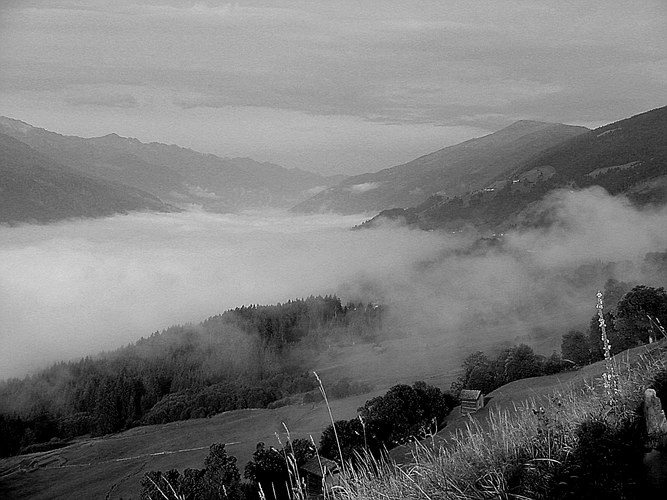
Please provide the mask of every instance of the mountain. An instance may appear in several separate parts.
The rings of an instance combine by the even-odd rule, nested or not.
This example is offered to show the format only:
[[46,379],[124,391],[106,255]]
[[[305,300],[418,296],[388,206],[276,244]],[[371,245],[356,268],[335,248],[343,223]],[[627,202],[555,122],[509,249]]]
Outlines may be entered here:
[[662,107],[599,128],[576,136],[549,149],[508,174],[498,176],[481,189],[452,197],[435,195],[414,207],[405,210],[399,208],[385,211],[372,220],[371,224],[383,218],[400,219],[427,229],[438,228],[458,229],[469,225],[496,230],[518,225],[545,223],[547,214],[539,212],[540,208],[538,201],[551,191],[558,188],[584,188],[595,185],[603,187],[612,195],[624,194],[637,205],[667,203],[667,107]]
[[173,211],[174,209],[152,195],[143,191],[108,181],[85,176],[74,170],[58,163],[17,140],[4,134],[0,134],[0,223],[36,222],[43,223],[74,217],[98,217],[133,211]]
[[586,132],[587,128],[532,121],[519,121],[495,133],[451,146],[421,157],[405,164],[382,170],[376,173],[368,173],[348,178],[338,185],[316,195],[293,208],[294,211],[307,213],[332,211],[347,214],[365,212],[376,212],[394,207],[409,207],[420,203],[436,193],[447,196],[454,196],[483,187],[491,180],[501,174],[517,169],[537,154],[565,140]]
[[221,158],[211,154],[203,154],[189,149],[154,142],[147,144],[134,139],[111,134],[102,137],[88,138],[60,135],[10,118],[0,117],[0,132],[9,135],[62,164],[67,165],[85,174],[120,183],[152,193],[168,203],[181,206],[200,205],[209,210],[222,212],[261,207],[287,208],[342,180],[342,176],[324,177],[318,174],[295,169],[287,169],[269,162],[261,163],[248,158]]

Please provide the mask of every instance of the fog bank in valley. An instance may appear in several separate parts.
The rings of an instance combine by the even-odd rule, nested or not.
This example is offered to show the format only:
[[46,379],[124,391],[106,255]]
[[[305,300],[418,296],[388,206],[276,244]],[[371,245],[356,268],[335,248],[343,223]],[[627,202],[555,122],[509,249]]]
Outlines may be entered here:
[[[639,211],[597,189],[576,192],[561,191],[550,197],[539,209],[549,212],[550,228],[505,233],[502,244],[476,244],[477,237],[415,230],[389,225],[371,230],[349,231],[361,217],[317,216],[288,216],[281,214],[224,215],[195,212],[176,214],[137,214],[94,220],[69,221],[50,226],[0,227],[0,377],[23,375],[50,362],[91,354],[123,345],[173,324],[199,321],[233,307],[253,303],[268,304],[310,295],[336,293],[344,300],[382,301],[391,311],[384,324],[391,333],[447,339],[465,351],[485,342],[539,337],[541,331],[585,324],[594,311],[594,292],[608,276],[660,285],[661,276],[641,265],[645,254],[667,249],[667,212],[660,210]],[[612,268],[603,266],[608,260],[621,263]]]

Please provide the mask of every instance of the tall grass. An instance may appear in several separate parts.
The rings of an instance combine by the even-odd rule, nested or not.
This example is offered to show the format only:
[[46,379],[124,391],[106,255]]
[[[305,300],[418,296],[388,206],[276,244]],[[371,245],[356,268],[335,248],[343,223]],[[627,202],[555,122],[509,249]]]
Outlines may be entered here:
[[443,446],[428,442],[417,444],[410,464],[401,466],[366,457],[359,466],[342,474],[340,487],[336,489],[336,497],[342,499],[477,499],[500,498],[577,498],[577,492],[566,491],[579,481],[577,463],[586,459],[586,433],[581,430],[586,426],[597,425],[611,436],[620,435],[641,417],[638,413],[645,389],[657,373],[665,368],[661,345],[655,347],[634,366],[630,367],[629,358],[609,358],[603,377],[593,380],[582,388],[565,390],[544,398],[529,400],[510,411],[491,410],[485,426],[471,418],[465,430],[457,432]]
[[326,405],[330,419],[334,434],[339,454],[340,459],[341,467],[344,472],[345,468],[345,460],[344,460],[340,441],[332,412],[324,386],[320,378],[314,370],[313,373],[318,383],[320,391],[322,395]]
[[[284,454],[288,473],[286,493],[288,500],[305,500],[310,498],[305,478],[301,476],[298,465],[296,461],[296,455],[292,443],[291,434],[287,426],[284,422],[282,423],[285,433],[289,450],[283,444],[277,432],[276,437],[283,450],[287,452]],[[318,461],[322,477],[321,493],[316,497],[328,500],[332,498],[332,493],[331,489],[327,487],[326,480],[329,472],[323,464],[314,439],[310,435],[310,439],[315,449],[315,455]],[[318,382],[319,388],[324,400],[333,428],[342,464],[343,472],[345,467],[340,442],[335,427],[335,422],[326,391],[322,382],[317,373],[313,371],[313,374]],[[263,490],[261,484],[258,484],[258,492],[260,500],[267,500],[267,495]],[[279,498],[275,490],[275,485],[272,485],[273,489],[271,498]]]

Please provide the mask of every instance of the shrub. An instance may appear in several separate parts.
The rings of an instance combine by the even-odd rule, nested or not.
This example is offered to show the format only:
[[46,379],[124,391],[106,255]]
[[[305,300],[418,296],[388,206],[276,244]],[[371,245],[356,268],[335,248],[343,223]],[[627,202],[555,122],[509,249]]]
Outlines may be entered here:
[[643,476],[642,461],[644,450],[645,434],[640,417],[636,414],[618,422],[600,416],[596,416],[581,423],[576,430],[577,444],[573,451],[572,460],[568,463],[566,477],[562,479],[569,487],[567,492],[570,498],[639,498]]
[[437,388],[420,381],[411,386],[403,384],[394,385],[385,395],[373,398],[358,409],[360,416],[351,420],[335,422],[335,431],[331,424],[324,430],[320,442],[320,454],[331,459],[340,459],[336,441],[337,432],[344,461],[354,460],[356,454],[363,454],[364,450],[378,456],[384,449],[390,449],[411,439],[420,438],[429,433],[435,431],[455,405],[455,398]]

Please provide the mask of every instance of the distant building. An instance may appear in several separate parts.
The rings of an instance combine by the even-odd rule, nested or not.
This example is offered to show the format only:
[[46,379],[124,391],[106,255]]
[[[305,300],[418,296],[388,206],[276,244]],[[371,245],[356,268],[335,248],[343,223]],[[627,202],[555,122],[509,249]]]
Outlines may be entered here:
[[331,460],[321,457],[315,456],[300,467],[302,475],[305,480],[308,492],[318,495],[324,493],[323,489],[330,493],[332,488],[339,484],[339,468],[337,463]]
[[465,389],[460,392],[461,408],[461,414],[468,414],[476,412],[484,406],[484,396],[480,390],[475,390]]

